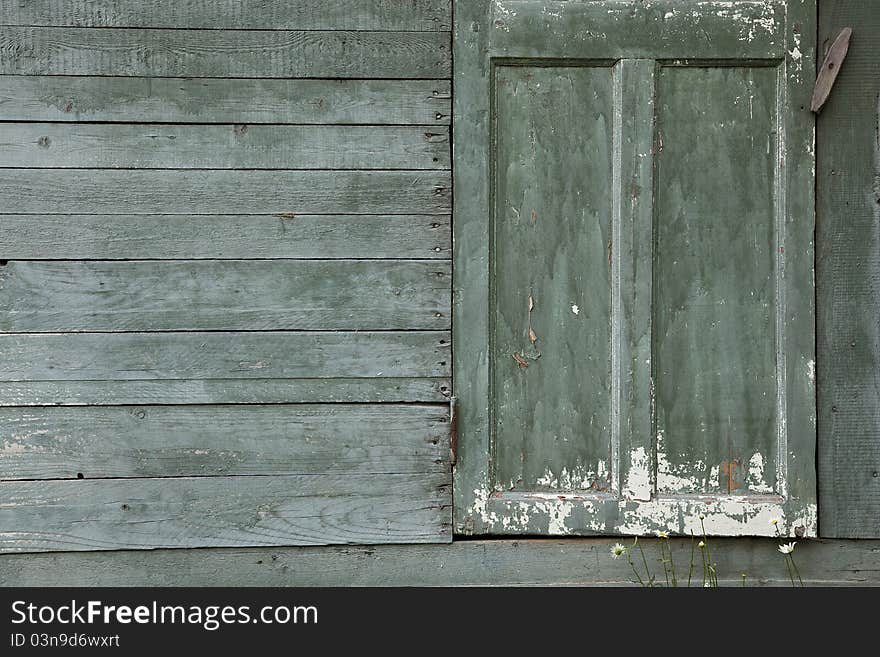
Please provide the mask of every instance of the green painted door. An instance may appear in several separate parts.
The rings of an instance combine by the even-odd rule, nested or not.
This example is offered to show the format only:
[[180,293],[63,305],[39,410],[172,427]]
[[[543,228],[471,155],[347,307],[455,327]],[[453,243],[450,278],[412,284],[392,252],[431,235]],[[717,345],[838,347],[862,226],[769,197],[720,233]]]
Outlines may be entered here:
[[814,120],[808,106],[815,73],[815,1],[684,2],[481,0],[458,3],[455,44],[455,392],[459,403],[455,501],[456,531],[477,534],[644,534],[656,531],[699,532],[701,515],[708,533],[719,535],[816,534],[814,260]]

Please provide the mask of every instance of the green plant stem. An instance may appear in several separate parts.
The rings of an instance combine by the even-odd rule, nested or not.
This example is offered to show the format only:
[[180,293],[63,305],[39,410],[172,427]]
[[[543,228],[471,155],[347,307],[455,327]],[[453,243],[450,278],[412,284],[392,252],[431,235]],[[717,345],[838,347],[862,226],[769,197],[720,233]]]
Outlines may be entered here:
[[650,574],[650,570],[646,558],[645,554],[641,546],[638,542],[638,538],[636,538],[634,542],[634,546],[638,547],[646,572],[646,578],[648,578],[648,585],[653,587],[654,577]]
[[691,549],[689,569],[688,576],[688,583],[687,585],[690,589],[694,566],[695,546],[696,548],[695,537],[693,536],[693,532],[691,532],[691,539],[692,537],[691,545]]
[[625,554],[627,555],[627,559],[639,583],[642,587],[646,586],[642,578],[638,572],[634,562],[631,556],[629,551]]
[[668,539],[663,539],[667,541],[667,549],[669,557],[670,565],[672,580],[672,586],[678,588],[678,582],[676,573],[675,568],[675,562],[673,557],[671,545],[668,544]]
[[669,587],[670,585],[669,570],[668,572],[666,557],[666,551],[664,545],[664,539],[660,538],[659,541],[661,562],[663,569],[665,578],[666,586]]
[[792,554],[789,554],[788,557],[795,574],[796,575],[800,585],[800,587],[804,587],[804,584]]

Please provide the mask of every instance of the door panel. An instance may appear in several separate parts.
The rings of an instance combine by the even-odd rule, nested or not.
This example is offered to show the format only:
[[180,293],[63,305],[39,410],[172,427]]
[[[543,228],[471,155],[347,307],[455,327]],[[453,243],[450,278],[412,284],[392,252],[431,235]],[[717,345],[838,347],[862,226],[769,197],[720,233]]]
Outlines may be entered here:
[[[507,490],[569,490],[573,488],[605,488],[610,440],[610,369],[611,299],[609,249],[611,241],[612,75],[611,67],[504,66],[495,69],[494,153],[495,185],[492,316],[495,405],[495,480]],[[518,371],[528,369],[530,376],[518,376]]]
[[776,494],[777,434],[776,308],[776,214],[775,191],[777,140],[777,67],[661,67],[658,75],[656,125],[658,143],[654,270],[654,377],[656,396],[657,486],[659,493]]
[[457,19],[455,162],[455,391],[459,401],[455,504],[457,532],[484,534],[639,534],[661,530],[685,533],[702,530],[721,535],[816,534],[813,284],[813,118],[806,107],[812,89],[815,4],[791,1],[683,3],[494,1],[460,4]]

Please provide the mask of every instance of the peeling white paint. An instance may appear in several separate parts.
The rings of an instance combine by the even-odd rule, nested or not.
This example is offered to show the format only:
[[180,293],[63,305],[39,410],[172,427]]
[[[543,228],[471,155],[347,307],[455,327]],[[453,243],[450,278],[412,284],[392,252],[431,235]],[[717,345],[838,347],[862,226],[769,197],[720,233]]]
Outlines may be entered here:
[[631,451],[630,458],[630,467],[628,471],[623,493],[625,499],[640,500],[649,500],[651,496],[651,465],[649,455],[644,447],[640,446]]
[[809,360],[806,365],[806,374],[811,383],[815,383],[815,360]]
[[580,311],[579,306],[575,304],[574,303],[571,307],[571,310],[573,314],[578,315]]
[[759,494],[763,493],[770,494],[774,492],[773,488],[767,484],[765,477],[765,462],[762,454],[755,452],[749,460],[749,466],[746,478],[746,483],[750,492]]

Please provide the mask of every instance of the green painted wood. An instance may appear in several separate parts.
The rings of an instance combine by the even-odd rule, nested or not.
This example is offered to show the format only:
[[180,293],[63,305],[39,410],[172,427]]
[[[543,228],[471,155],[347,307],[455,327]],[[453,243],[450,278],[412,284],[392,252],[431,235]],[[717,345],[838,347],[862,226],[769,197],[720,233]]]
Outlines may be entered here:
[[39,0],[22,3],[18,0],[1,0],[0,14],[7,25],[23,25],[93,27],[161,27],[182,29],[205,28],[219,29],[400,30],[440,31],[450,29],[451,0],[319,0],[227,0],[208,2],[197,0],[151,0],[147,2],[136,0],[82,0],[59,2],[55,0]]
[[779,494],[777,416],[777,318],[785,318],[785,298],[777,294],[777,253],[785,244],[776,227],[777,99],[777,71],[775,67],[662,67],[657,80],[657,128],[658,138],[657,177],[654,333],[654,381],[656,400],[658,491],[662,494]]
[[[446,545],[405,545],[133,551],[3,555],[0,559],[0,586],[359,586],[622,586],[633,585],[631,569],[625,559],[612,560],[608,552],[617,539],[590,539],[457,541]],[[805,583],[812,586],[880,586],[880,541],[798,541],[796,558]],[[718,563],[719,585],[741,587],[741,575],[746,572],[748,586],[791,586],[775,540],[740,538],[712,540],[712,559]],[[690,554],[690,540],[672,538],[670,542],[679,573],[686,572]],[[655,539],[640,540],[653,571],[663,574]]]
[[497,66],[494,83],[495,171],[491,307],[495,445],[494,462],[496,487],[517,491],[607,488],[608,446],[610,442],[611,292],[608,247],[611,241],[612,73],[608,67],[524,66]]
[[56,408],[7,408],[0,411],[0,480],[36,480],[245,475],[328,475],[442,473],[450,471],[449,427],[448,406],[339,405],[318,406],[301,405],[237,406],[143,406]]
[[251,404],[364,402],[370,403],[423,402],[448,402],[451,394],[451,384],[448,378],[407,377],[399,378],[336,378],[262,379],[173,379],[97,381],[42,381],[0,382],[0,406],[71,406],[117,404]]
[[5,212],[27,214],[283,214],[377,214],[448,213],[450,209],[450,174],[446,172],[375,171],[371,172],[318,171],[92,170],[56,170],[6,169],[0,179],[0,202]]
[[13,261],[0,268],[0,304],[6,311],[0,318],[0,332],[232,330],[340,330],[449,329],[449,264],[442,261],[324,261],[266,260],[260,261],[143,261],[137,262]]
[[[459,402],[455,516],[457,531],[468,534],[634,534],[699,531],[702,514],[708,532],[717,535],[774,535],[773,517],[785,535],[816,535],[813,285],[813,120],[808,108],[814,74],[814,2],[704,2],[686,12],[680,3],[557,2],[501,0],[456,5],[456,68],[454,293],[455,393]],[[535,269],[554,293],[552,339],[544,340],[538,326],[540,299],[528,317],[531,278]],[[576,209],[605,208],[610,226],[597,234],[581,231],[564,206],[570,196]],[[537,444],[539,467],[557,467],[566,476],[522,477],[534,490],[516,490],[514,478],[532,466],[529,451]],[[610,115],[611,131],[582,161],[578,146],[591,138],[595,116]],[[581,385],[597,391],[589,403],[579,399],[580,418],[564,411],[568,396],[577,394]],[[596,486],[596,476],[571,476],[575,463],[593,461],[609,483]],[[600,318],[583,337],[571,339],[564,332],[570,321]],[[586,70],[611,72],[604,88],[576,77]],[[563,109],[554,111],[537,99],[553,90]],[[509,69],[522,72],[524,83],[509,94]],[[560,93],[547,70],[573,81]],[[596,438],[588,421],[609,429]],[[553,208],[542,224],[539,204]],[[509,354],[512,338],[520,342],[515,359]],[[519,220],[507,205],[528,210]],[[549,398],[560,406],[543,416]]]
[[32,123],[5,124],[3,144],[0,153],[0,167],[70,168],[217,169],[450,169],[449,129],[414,126],[280,126],[238,124],[226,125],[180,125]]
[[157,77],[272,78],[375,78],[428,79],[449,77],[451,67],[449,37],[445,32],[209,30],[24,27],[2,26],[0,32],[0,74],[31,75],[99,75]]
[[0,552],[103,550],[134,548],[299,545],[322,545],[338,543],[417,543],[448,542],[452,536],[449,521],[450,473],[446,472],[407,474],[369,474],[337,473],[296,475],[36,481],[0,481]]
[[414,124],[431,125],[450,124],[451,84],[445,80],[305,80],[51,76],[17,76],[0,76],[0,121],[47,121],[62,122],[85,121],[187,123],[289,124]]
[[446,331],[359,332],[352,332],[118,333],[0,334],[0,379],[4,382],[182,380],[208,379],[390,378],[449,377],[451,369],[450,334]]
[[619,58],[640,59],[726,59],[732,51],[740,59],[778,58],[788,36],[785,31],[787,0],[753,1],[704,0],[689,6],[678,0],[653,0],[647,3],[614,0],[604,1],[572,2],[568,0],[497,0],[491,10],[491,38],[488,55],[495,57],[615,60]]
[[451,254],[451,216],[444,215],[133,215],[21,214],[1,216],[4,229],[0,234],[0,257],[8,260],[31,259],[135,260],[142,259],[255,259],[300,258],[450,259]]
[[817,178],[818,213],[817,244],[818,329],[820,530],[824,537],[880,538],[880,383],[877,375],[880,358],[880,329],[877,318],[880,301],[880,148],[880,109],[878,105],[880,82],[876,53],[880,40],[880,17],[871,3],[824,0],[820,3],[820,44],[827,49],[843,27],[854,28],[851,47],[828,101],[819,117]]

